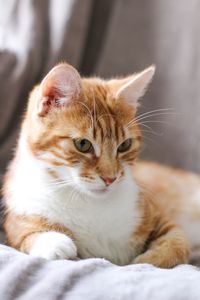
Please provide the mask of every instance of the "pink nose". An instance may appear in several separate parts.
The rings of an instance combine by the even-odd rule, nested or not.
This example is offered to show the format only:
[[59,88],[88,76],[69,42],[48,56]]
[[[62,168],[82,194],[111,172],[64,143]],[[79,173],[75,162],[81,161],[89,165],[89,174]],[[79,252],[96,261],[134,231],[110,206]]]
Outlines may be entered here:
[[112,184],[116,179],[116,177],[114,178],[108,178],[102,177],[100,178],[104,181],[106,186],[108,186]]

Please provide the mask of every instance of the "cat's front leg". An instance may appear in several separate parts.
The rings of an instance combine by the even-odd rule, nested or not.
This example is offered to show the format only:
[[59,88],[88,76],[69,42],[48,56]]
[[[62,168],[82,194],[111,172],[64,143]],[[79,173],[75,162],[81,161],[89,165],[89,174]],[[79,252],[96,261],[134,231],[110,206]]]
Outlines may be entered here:
[[73,234],[69,230],[62,226],[58,224],[51,224],[48,220],[38,216],[22,216],[16,215],[12,213],[8,213],[4,226],[7,234],[8,240],[8,244],[13,247],[21,251],[31,255],[48,259],[75,259],[77,256],[77,249],[73,238]]
[[187,240],[184,234],[181,229],[177,227],[167,223],[168,224],[163,224],[159,231],[160,233],[149,245],[147,251],[140,255],[135,258],[134,263],[148,263],[158,267],[165,268],[170,268],[180,264],[183,264],[188,262],[189,253],[189,249]]

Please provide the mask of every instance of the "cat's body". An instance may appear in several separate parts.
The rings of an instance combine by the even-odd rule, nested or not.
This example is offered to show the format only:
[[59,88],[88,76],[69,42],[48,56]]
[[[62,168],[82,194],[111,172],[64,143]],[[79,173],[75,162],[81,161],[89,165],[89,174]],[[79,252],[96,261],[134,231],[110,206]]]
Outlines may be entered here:
[[9,244],[20,250],[33,255],[49,258],[103,257],[117,264],[122,265],[134,262],[145,262],[164,267],[169,267],[188,261],[188,241],[191,248],[200,246],[200,239],[195,238],[194,230],[200,226],[199,216],[200,208],[199,194],[200,188],[200,180],[197,176],[149,163],[135,161],[140,147],[141,134],[135,116],[137,99],[142,95],[154,72],[153,68],[148,69],[138,75],[119,80],[103,81],[99,79],[85,79],[81,81],[76,71],[70,65],[60,65],[50,72],[39,87],[35,88],[31,95],[28,108],[21,132],[15,157],[7,173],[4,188],[7,212],[5,226]]
[[[76,241],[79,256],[83,258],[90,257],[104,257],[118,264],[128,264],[135,255],[133,251],[129,246],[130,237],[140,222],[141,215],[137,208],[138,202],[138,188],[130,178],[125,181],[114,190],[104,197],[85,196],[84,194],[74,194],[71,187],[51,188],[52,177],[46,172],[41,163],[33,162],[33,169],[30,164],[32,158],[28,158],[24,166],[19,164],[19,170],[15,170],[16,174],[16,180],[14,189],[16,192],[15,196],[10,198],[9,207],[12,207],[16,214],[29,216],[34,215],[45,217],[52,223],[56,223],[68,228],[73,232],[73,236]],[[31,176],[32,181],[28,180]]]
[[193,173],[161,165],[156,163],[143,161],[136,164],[134,170],[134,176],[139,185],[146,190],[147,195],[152,198],[154,202],[158,204],[161,209],[170,220],[182,228],[182,229],[186,235],[190,248],[190,259],[193,260],[200,259],[200,238],[199,234],[200,226],[200,177]]

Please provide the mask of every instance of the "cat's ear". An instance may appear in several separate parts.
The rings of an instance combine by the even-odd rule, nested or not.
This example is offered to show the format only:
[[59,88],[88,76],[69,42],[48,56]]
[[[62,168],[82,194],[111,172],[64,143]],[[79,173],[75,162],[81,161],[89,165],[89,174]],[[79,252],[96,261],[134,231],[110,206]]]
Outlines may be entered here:
[[42,81],[40,85],[40,100],[38,104],[38,115],[42,117],[46,116],[51,109],[55,108],[59,108],[65,106],[78,98],[81,92],[81,79],[79,73],[71,65],[67,64],[60,64],[53,68],[46,76]]
[[135,106],[133,107],[137,107],[138,103],[138,99],[144,95],[147,88],[152,79],[155,72],[155,66],[153,65],[141,72],[128,77],[128,78],[123,81],[121,85],[116,92],[116,97],[124,99],[125,102],[129,104]]

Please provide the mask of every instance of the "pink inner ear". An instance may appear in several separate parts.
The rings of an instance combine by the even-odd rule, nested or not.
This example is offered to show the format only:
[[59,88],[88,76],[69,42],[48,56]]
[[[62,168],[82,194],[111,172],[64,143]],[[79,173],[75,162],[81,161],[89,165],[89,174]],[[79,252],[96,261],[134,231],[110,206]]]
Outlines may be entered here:
[[[42,92],[44,97],[51,97],[49,98],[55,97],[59,97],[64,96],[64,92],[62,96],[61,88],[59,91],[58,86],[61,85],[62,84],[61,77],[60,79],[61,83],[59,85],[59,82],[56,82],[55,77],[53,81],[53,78],[49,78],[49,80],[47,77],[46,82],[44,82],[43,88],[43,92]],[[64,80],[63,81],[64,83]]]
[[81,91],[81,80],[79,75],[77,71],[71,66],[66,64],[61,65],[57,66],[51,70],[43,80],[41,84],[41,88],[42,98],[39,104],[39,116],[45,116],[49,111],[55,107],[60,107],[64,106],[72,101],[77,98]]

